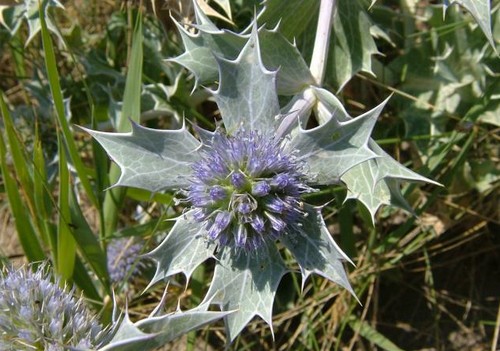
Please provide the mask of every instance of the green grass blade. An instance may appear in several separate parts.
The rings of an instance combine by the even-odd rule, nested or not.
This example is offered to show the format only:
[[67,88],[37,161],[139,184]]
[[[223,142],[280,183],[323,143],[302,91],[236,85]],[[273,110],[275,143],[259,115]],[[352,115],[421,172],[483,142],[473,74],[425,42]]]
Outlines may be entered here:
[[69,220],[70,216],[69,199],[70,188],[71,188],[70,178],[66,156],[66,152],[59,138],[58,148],[59,146],[59,200],[58,204],[59,208],[59,215],[57,237],[57,251],[56,270],[65,282],[72,277],[75,263],[76,251],[76,244],[71,231]]
[[97,301],[102,301],[102,298],[96,288],[93,281],[88,272],[85,266],[81,260],[80,257],[76,257],[74,269],[73,279],[75,283],[83,292],[86,297],[92,300]]
[[46,245],[51,244],[54,248],[56,235],[51,217],[52,205],[52,195],[47,180],[47,174],[42,145],[38,131],[37,129],[35,132],[35,139],[33,151],[33,196],[35,212],[38,219],[38,226],[42,240],[44,241]]
[[352,202],[348,202],[343,204],[339,211],[338,220],[340,228],[341,246],[345,253],[350,257],[357,257],[356,253],[355,240],[353,230],[353,223]]
[[142,79],[143,59],[143,41],[142,18],[142,14],[139,10],[137,17],[134,31],[132,39],[132,44],[124,94],[122,111],[120,120],[118,122],[117,131],[122,132],[131,131],[130,119],[138,123],[140,122],[141,104]]
[[41,32],[44,52],[45,64],[50,88],[57,118],[57,124],[62,132],[64,143],[67,148],[69,155],[79,177],[81,183],[89,199],[95,206],[99,206],[98,202],[88,177],[88,174],[80,157],[67,120],[65,115],[63,98],[54,50],[53,44],[45,20],[43,11],[40,9]]
[[[117,132],[123,132],[130,131],[130,119],[136,122],[140,122],[140,101],[142,86],[143,45],[142,20],[142,15],[140,11],[138,13],[132,40],[131,52],[123,100],[123,106],[120,120],[118,121]],[[118,214],[125,196],[125,188],[112,188],[106,194],[104,205],[104,212],[106,236],[111,235],[116,229],[118,218]],[[118,179],[120,175],[120,171],[118,165],[112,164],[110,168],[109,177],[111,184],[114,184]]]
[[366,322],[352,316],[348,323],[353,331],[359,331],[359,334],[372,343],[376,345],[382,349],[388,351],[404,351],[397,346],[391,341],[386,337],[371,326]]
[[85,260],[90,266],[107,291],[110,293],[108,273],[107,270],[106,255],[89,225],[84,217],[78,204],[76,196],[74,192],[70,190],[69,197],[70,195],[69,203],[70,215],[72,227],[72,232],[77,243],[79,251]]
[[[0,108],[2,112],[4,123],[10,154],[19,182],[20,193],[24,196],[26,207],[26,215],[31,218],[35,232],[39,234],[41,239],[44,244],[54,246],[55,242],[55,237],[51,235],[50,224],[51,221],[50,214],[42,208],[40,196],[44,196],[46,201],[51,195],[46,191],[42,194],[46,175],[40,174],[40,170],[45,174],[45,166],[43,162],[43,153],[37,129],[35,132],[34,153],[33,160],[29,159],[24,145],[17,134],[16,129],[3,96],[0,93]],[[35,162],[42,163],[35,168]],[[41,160],[35,160],[36,157],[41,158]]]
[[[12,176],[9,169],[6,158],[7,151],[5,142],[2,131],[0,134],[0,167],[2,172],[3,182],[13,217],[14,216],[16,228],[20,242],[29,261],[40,261],[45,259],[45,255],[41,246],[30,217],[30,214],[22,200],[18,185]],[[1,112],[5,117],[5,110]]]
[[28,200],[32,202],[33,184],[31,173],[31,165],[26,156],[24,148],[21,141],[16,132],[16,129],[4,99],[3,94],[0,94],[0,107],[3,117],[4,125],[11,158],[18,178],[21,186],[28,197]]

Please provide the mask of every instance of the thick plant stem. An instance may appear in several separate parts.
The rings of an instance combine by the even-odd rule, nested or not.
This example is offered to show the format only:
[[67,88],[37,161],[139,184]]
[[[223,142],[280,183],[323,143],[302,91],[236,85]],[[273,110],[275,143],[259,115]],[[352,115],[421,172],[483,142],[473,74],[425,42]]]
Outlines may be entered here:
[[318,22],[314,46],[312,57],[310,65],[310,70],[315,80],[316,85],[321,86],[324,78],[326,67],[328,51],[330,40],[330,36],[334,12],[336,8],[336,0],[321,0]]
[[[325,74],[333,17],[336,7],[336,0],[321,0],[317,29],[312,58],[310,65],[310,71],[314,79],[316,86],[321,87]],[[317,99],[312,88],[307,88],[291,102],[289,107],[285,109],[289,113],[282,121],[277,131],[277,137],[281,138],[288,134],[296,125],[297,121],[305,123],[311,111],[317,102]]]

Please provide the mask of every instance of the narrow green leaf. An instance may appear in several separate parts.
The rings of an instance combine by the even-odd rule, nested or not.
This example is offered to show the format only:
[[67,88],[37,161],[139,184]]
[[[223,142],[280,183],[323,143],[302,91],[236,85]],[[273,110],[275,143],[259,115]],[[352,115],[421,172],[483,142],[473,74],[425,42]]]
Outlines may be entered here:
[[5,102],[3,94],[0,94],[0,108],[3,116],[5,131],[7,138],[7,142],[9,146],[10,155],[18,178],[21,186],[24,191],[28,201],[33,204],[33,190],[32,169],[31,164],[26,156],[26,153],[23,145],[16,132],[16,129],[12,120],[11,115]]
[[35,210],[38,220],[39,226],[43,241],[47,244],[51,243],[52,238],[56,237],[55,232],[53,232],[52,217],[52,197],[47,180],[47,171],[43,152],[43,148],[38,131],[37,129],[35,132],[35,139],[33,153],[33,182],[34,186],[33,195]]
[[41,28],[45,62],[49,84],[56,113],[58,126],[61,128],[63,140],[81,183],[89,199],[96,206],[100,206],[95,195],[86,171],[73,138],[65,113],[64,101],[61,89],[57,67],[57,63],[54,51],[52,40],[48,31],[47,26],[42,8],[40,8],[40,22]]
[[[3,134],[0,130],[0,165],[2,173],[3,182],[13,217],[14,216],[16,228],[20,242],[29,261],[41,261],[45,259],[45,255],[39,241],[34,228],[28,211],[22,200],[17,183],[10,173],[9,166],[7,163],[6,156],[7,152]],[[6,111],[2,111],[2,115],[4,115]]]
[[390,340],[371,326],[365,321],[363,321],[355,317],[350,318],[348,324],[355,332],[359,330],[359,334],[372,343],[378,346],[383,350],[390,351],[404,351],[396,345]]
[[58,221],[56,263],[56,272],[62,277],[63,281],[69,281],[73,274],[76,254],[76,244],[69,225],[70,223],[69,194],[71,186],[69,173],[66,156],[66,152],[59,137],[58,147],[59,163],[59,176]]
[[117,126],[117,132],[126,132],[131,130],[129,119],[138,123],[140,122],[141,106],[142,77],[143,61],[143,41],[142,18],[142,14],[139,10],[137,17],[134,31],[132,39],[132,44],[130,52],[130,59],[128,63],[128,67],[124,93],[121,117]]
[[[102,301],[103,299],[97,290],[94,284],[94,280],[90,277],[89,273],[79,257],[77,255],[75,262],[74,270],[73,275],[73,279],[75,283],[83,292],[86,297],[91,301]],[[103,307],[102,306],[95,306],[97,307]]]
[[[131,126],[130,121],[140,122],[142,81],[143,53],[142,13],[140,10],[137,15],[132,41],[132,45],[130,53],[130,59],[128,63],[128,68],[122,107],[120,118],[117,122],[117,132],[126,132],[131,130]],[[109,190],[106,194],[104,204],[105,236],[109,236],[115,231],[118,219],[118,213],[121,208],[125,195],[125,189],[121,188],[115,188]],[[119,178],[123,178],[123,173],[120,177],[120,168],[116,165],[112,164],[109,171],[109,183],[115,183]]]
[[72,232],[74,239],[77,244],[81,255],[94,272],[103,285],[109,289],[109,283],[106,260],[106,255],[82,213],[75,194],[74,191],[70,188],[69,197],[69,207]]

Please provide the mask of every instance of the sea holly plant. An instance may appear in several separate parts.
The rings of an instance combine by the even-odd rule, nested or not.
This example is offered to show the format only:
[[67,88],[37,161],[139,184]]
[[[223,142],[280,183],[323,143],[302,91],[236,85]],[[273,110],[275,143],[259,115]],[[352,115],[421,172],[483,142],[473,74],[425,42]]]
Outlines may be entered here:
[[59,351],[65,350],[80,351],[96,350],[100,351],[121,350],[136,350],[139,345],[143,351],[151,350],[177,338],[186,333],[223,317],[231,312],[218,312],[206,311],[203,305],[188,311],[179,311],[166,314],[162,312],[165,302],[166,294],[148,318],[132,323],[127,314],[119,314],[116,303],[113,315],[113,322],[109,328],[104,328],[97,322],[97,316],[88,309],[83,298],[75,296],[75,288],[68,290],[50,268],[47,262],[43,262],[33,271],[34,266],[24,266],[18,269],[7,267],[0,271],[0,350],[36,350]]
[[[150,284],[165,280],[178,273],[184,274],[188,280],[199,265],[212,257],[216,262],[212,280],[201,307],[206,309],[211,304],[219,305],[222,311],[230,312],[225,318],[227,332],[231,342],[255,316],[261,317],[267,324],[272,325],[272,306],[280,280],[291,269],[285,265],[282,255],[286,250],[295,259],[300,269],[303,284],[312,273],[320,275],[352,292],[343,264],[349,259],[331,237],[322,216],[322,208],[305,203],[304,196],[323,186],[347,184],[350,197],[358,198],[374,213],[379,206],[398,199],[395,204],[407,208],[399,189],[400,180],[429,181],[423,177],[406,169],[381,150],[370,138],[371,131],[386,102],[355,118],[351,118],[334,95],[321,88],[329,36],[321,34],[325,28],[330,28],[333,6],[319,19],[318,34],[321,38],[316,42],[310,70],[295,46],[279,35],[279,28],[269,29],[252,24],[250,33],[238,34],[219,29],[195,5],[197,22],[193,26],[197,31],[195,35],[178,25],[187,52],[171,60],[190,69],[199,84],[219,86],[211,91],[219,109],[222,120],[212,132],[195,126],[191,132],[186,123],[178,130],[155,130],[132,123],[132,132],[116,133],[87,130],[104,148],[121,169],[121,176],[115,185],[142,188],[152,192],[176,191],[178,202],[186,207],[162,243],[146,256],[156,261],[156,272]],[[290,95],[289,104],[280,107],[278,95]],[[314,109],[316,127],[306,128]],[[329,2],[322,2],[321,9]]]

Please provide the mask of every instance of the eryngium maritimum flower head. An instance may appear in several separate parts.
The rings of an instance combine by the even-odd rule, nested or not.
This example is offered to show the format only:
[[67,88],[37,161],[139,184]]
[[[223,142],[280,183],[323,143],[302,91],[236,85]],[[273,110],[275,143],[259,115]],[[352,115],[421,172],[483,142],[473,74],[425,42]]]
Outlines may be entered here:
[[119,238],[121,239],[112,240],[107,247],[107,266],[110,278],[113,283],[121,283],[124,279],[129,278],[138,273],[144,265],[142,262],[138,262],[138,257],[141,253],[143,246],[141,243],[134,242],[129,238]]
[[205,223],[209,240],[215,241],[220,245],[245,249],[249,251],[256,250],[266,242],[278,239],[290,228],[300,226],[301,218],[305,216],[299,196],[310,189],[304,182],[304,175],[301,171],[302,164],[296,161],[294,156],[285,152],[279,142],[274,138],[255,131],[248,132],[242,131],[230,136],[217,131],[204,149],[202,158],[193,165],[193,178],[187,192],[187,198],[192,204],[196,221]]
[[63,351],[70,347],[85,350],[96,346],[98,336],[102,328],[90,311],[86,307],[82,299],[78,299],[73,296],[74,290],[69,291],[60,287],[59,280],[51,281],[51,275],[46,265],[42,265],[34,273],[27,266],[17,270],[7,268],[0,272],[0,350],[6,351],[35,350]]
[[[101,144],[120,167],[122,173],[116,185],[140,188],[155,192],[166,190],[180,190],[192,207],[175,219],[175,223],[161,244],[147,255],[158,264],[151,285],[182,272],[188,279],[199,265],[211,258],[216,259],[212,282],[204,299],[206,303],[219,305],[225,311],[231,311],[226,320],[229,341],[233,340],[255,315],[260,316],[271,326],[272,305],[281,279],[289,270],[282,256],[283,251],[294,257],[299,266],[303,284],[314,272],[352,291],[342,261],[349,259],[332,239],[321,213],[322,208],[307,204],[304,194],[313,187],[346,184],[349,198],[359,198],[370,207],[371,214],[391,196],[403,203],[398,183],[403,180],[428,181],[406,169],[383,152],[369,136],[384,103],[356,118],[349,116],[340,102],[328,91],[315,87],[307,66],[293,44],[289,43],[274,30],[259,29],[254,25],[250,34],[235,35],[217,28],[196,6],[197,32],[193,34],[179,26],[187,52],[172,60],[186,66],[202,84],[207,80],[206,70],[211,67],[218,68],[209,80],[218,85],[213,95],[218,107],[225,132],[197,129],[197,139],[185,125],[175,130],[156,130],[132,124],[130,133],[110,133],[88,130]],[[278,95],[280,89],[283,96],[295,95],[287,106],[280,106]],[[313,108],[317,113],[317,127],[306,129]],[[239,41],[242,47],[235,59],[234,48]],[[224,46],[231,47],[231,52],[223,50]]]

